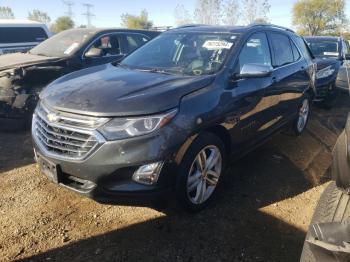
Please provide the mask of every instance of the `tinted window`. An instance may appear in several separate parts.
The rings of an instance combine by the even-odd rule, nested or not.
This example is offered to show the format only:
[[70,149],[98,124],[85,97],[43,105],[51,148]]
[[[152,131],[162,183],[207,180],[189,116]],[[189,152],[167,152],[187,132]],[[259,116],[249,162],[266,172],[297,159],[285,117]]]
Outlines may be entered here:
[[294,58],[292,48],[290,42],[289,37],[285,35],[276,33],[271,33],[271,40],[272,46],[274,53],[274,66],[277,67],[285,65],[293,62]]
[[350,50],[349,49],[348,43],[344,41],[343,40],[344,53],[345,55],[349,54]]
[[149,39],[144,36],[135,34],[131,34],[133,35],[127,35],[126,40],[127,38],[128,50],[130,52],[132,52],[133,51],[147,42],[148,42]]
[[36,42],[40,42],[46,40],[48,37],[46,33],[42,28],[36,27],[12,27],[4,28],[0,27],[0,43],[15,43]]
[[337,40],[325,40],[316,38],[312,39],[313,38],[307,38],[306,40],[314,56],[319,57],[328,57],[326,56],[334,57],[338,57],[340,53],[340,45]]
[[297,48],[293,42],[292,40],[291,43],[293,53],[294,61],[298,61],[299,60],[301,56]]
[[113,34],[115,35],[109,35],[103,36],[97,39],[85,54],[85,55],[92,54],[91,56],[98,57],[103,57],[116,55],[120,55],[121,53],[121,36],[119,35]]
[[244,65],[247,64],[252,64],[271,65],[271,58],[270,54],[269,47],[266,35],[263,33],[259,33],[252,35],[249,39],[245,44],[239,56],[239,65],[240,71]]

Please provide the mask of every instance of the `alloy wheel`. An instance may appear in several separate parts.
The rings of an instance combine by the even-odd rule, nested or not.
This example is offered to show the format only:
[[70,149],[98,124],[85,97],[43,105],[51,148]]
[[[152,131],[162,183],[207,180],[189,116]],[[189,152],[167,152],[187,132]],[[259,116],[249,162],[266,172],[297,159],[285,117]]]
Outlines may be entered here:
[[208,200],[213,193],[218,183],[221,174],[222,168],[222,156],[219,148],[213,145],[210,145],[201,150],[197,155],[191,166],[187,181],[187,194],[190,201],[194,204],[201,204]]
[[309,100],[305,98],[303,101],[299,111],[299,116],[297,124],[297,128],[300,133],[304,130],[305,126],[306,126],[309,115],[309,111],[310,107],[309,104]]

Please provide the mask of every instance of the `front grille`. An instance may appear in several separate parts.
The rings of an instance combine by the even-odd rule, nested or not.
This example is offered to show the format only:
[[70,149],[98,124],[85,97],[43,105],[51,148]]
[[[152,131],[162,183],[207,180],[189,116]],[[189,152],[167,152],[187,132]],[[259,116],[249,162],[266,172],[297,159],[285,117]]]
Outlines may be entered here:
[[75,159],[79,160],[84,158],[99,146],[103,140],[96,131],[82,128],[76,128],[72,126],[62,124],[62,121],[57,120],[55,123],[50,122],[47,116],[48,114],[48,110],[39,105],[33,118],[33,136],[38,144],[50,155],[63,158]]

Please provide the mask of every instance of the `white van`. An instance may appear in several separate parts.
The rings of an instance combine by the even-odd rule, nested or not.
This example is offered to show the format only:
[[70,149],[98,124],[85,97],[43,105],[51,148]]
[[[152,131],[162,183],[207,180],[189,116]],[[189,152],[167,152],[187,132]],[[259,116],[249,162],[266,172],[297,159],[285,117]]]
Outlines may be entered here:
[[0,55],[3,54],[18,52],[25,52],[32,48],[41,42],[45,40],[50,37],[50,33],[46,25],[42,23],[31,21],[22,20],[17,20],[9,19],[11,20],[4,19],[0,19]]

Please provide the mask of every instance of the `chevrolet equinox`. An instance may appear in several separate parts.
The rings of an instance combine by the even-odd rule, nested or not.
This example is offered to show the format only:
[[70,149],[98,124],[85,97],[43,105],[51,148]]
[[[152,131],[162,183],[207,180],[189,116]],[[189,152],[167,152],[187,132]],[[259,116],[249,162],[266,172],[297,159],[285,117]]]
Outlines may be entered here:
[[205,207],[212,198],[221,181],[225,166],[230,156],[237,156],[252,149],[276,132],[287,127],[297,135],[301,134],[307,125],[310,109],[310,102],[314,95],[315,69],[312,55],[303,39],[290,30],[282,27],[270,25],[252,25],[244,27],[219,27],[200,25],[192,25],[171,30],[162,34],[117,63],[110,63],[77,71],[59,78],[47,86],[40,95],[40,100],[33,116],[32,132],[36,159],[42,172],[56,183],[101,202],[117,202],[122,199],[149,198],[161,198],[162,194],[173,189],[180,203],[190,211],[197,211]]

